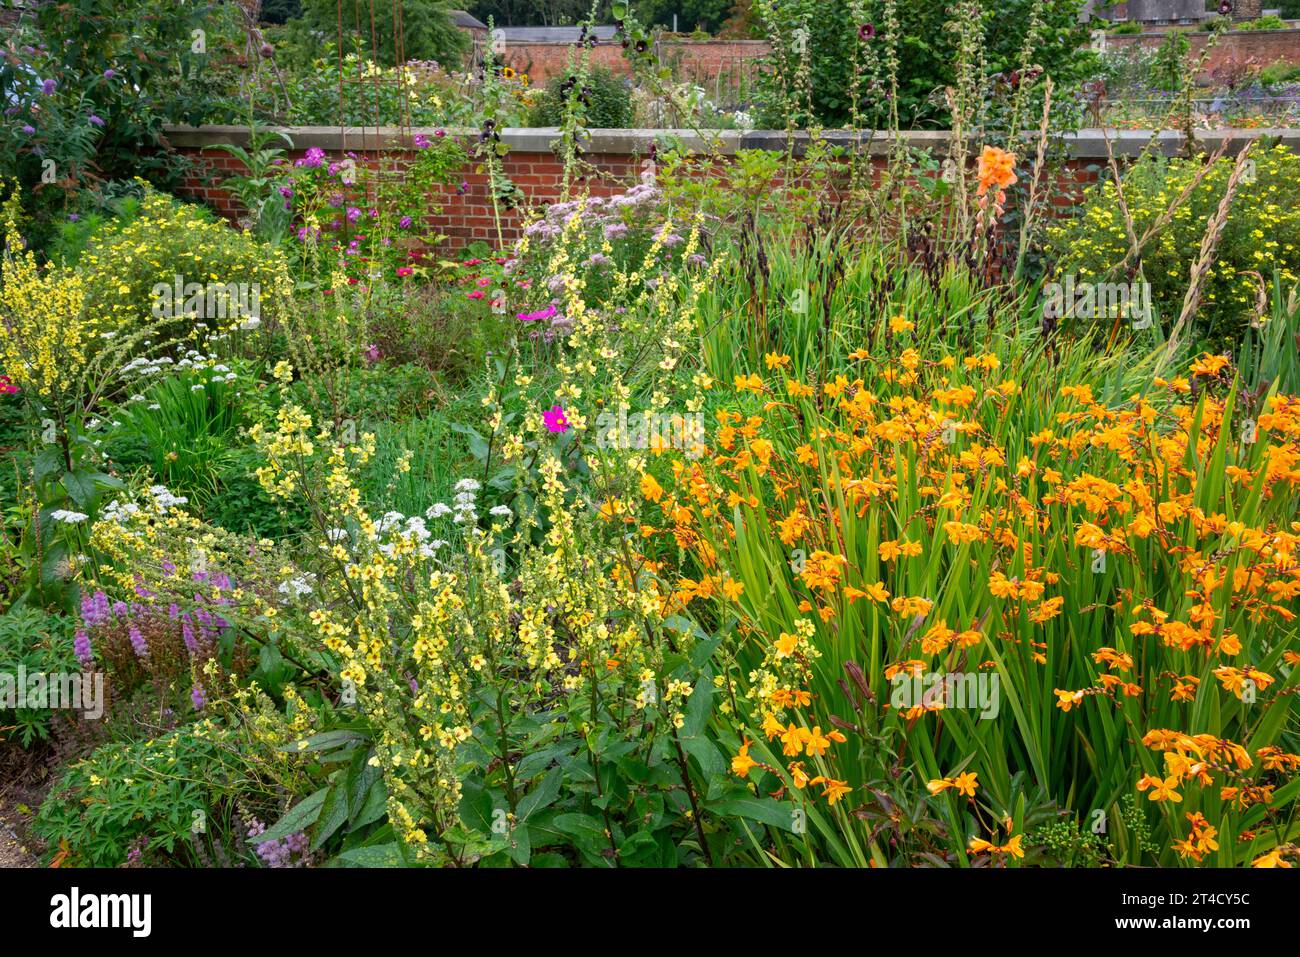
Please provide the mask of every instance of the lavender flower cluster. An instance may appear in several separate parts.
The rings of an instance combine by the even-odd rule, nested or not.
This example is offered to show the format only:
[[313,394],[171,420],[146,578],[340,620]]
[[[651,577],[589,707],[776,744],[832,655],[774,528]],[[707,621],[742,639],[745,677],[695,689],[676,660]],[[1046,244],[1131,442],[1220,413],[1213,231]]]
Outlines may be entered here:
[[[190,660],[200,664],[209,657],[221,634],[230,624],[219,611],[208,605],[223,606],[230,602],[223,594],[233,587],[233,581],[224,573],[195,570],[191,577],[194,584],[210,586],[217,591],[216,597],[207,597],[200,590],[194,593],[195,608],[186,611],[173,601],[165,608],[149,601],[155,595],[141,584],[136,585],[136,595],[142,602],[111,600],[101,589],[83,596],[81,604],[81,622],[75,633],[74,653],[84,667],[89,667],[97,658],[92,633],[125,627],[132,651],[142,663],[149,661],[150,647],[146,633],[157,635],[178,629]],[[207,702],[202,687],[195,684],[191,691],[191,702],[196,710],[201,710]],[[163,571],[169,576],[176,574],[176,565],[164,562]]]
[[[306,833],[299,831],[280,839],[272,839],[255,845],[255,852],[264,865],[271,868],[287,868],[304,865],[309,849],[309,842]],[[248,830],[248,838],[252,841],[266,831],[265,824],[255,820]]]

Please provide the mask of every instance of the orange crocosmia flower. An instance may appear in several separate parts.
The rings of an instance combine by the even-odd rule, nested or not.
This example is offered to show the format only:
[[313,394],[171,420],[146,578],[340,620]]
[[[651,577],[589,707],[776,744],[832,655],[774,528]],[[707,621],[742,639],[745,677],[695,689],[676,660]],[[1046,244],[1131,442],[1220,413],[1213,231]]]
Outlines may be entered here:
[[797,789],[803,789],[808,783],[810,779],[804,768],[803,762],[792,762],[789,768],[793,786]]
[[846,795],[852,791],[852,787],[848,786],[846,781],[842,781],[829,778],[825,778],[822,782],[825,786],[821,796],[827,798],[829,804],[833,806],[837,802]]
[[731,767],[733,773],[740,777],[746,777],[749,771],[758,763],[748,755],[750,743],[747,739],[742,745],[737,755],[732,758]]
[[1031,622],[1042,623],[1060,614],[1064,603],[1064,598],[1060,596],[1041,602],[1030,614]]
[[783,732],[785,729],[773,713],[769,712],[764,715],[762,726],[762,730],[766,738],[770,740]]
[[1053,693],[1058,697],[1057,705],[1063,712],[1067,712],[1079,702],[1083,699],[1084,695],[1083,691],[1074,691],[1054,689]]
[[1009,854],[1014,857],[1021,859],[1025,856],[1022,847],[1022,835],[1015,835],[1008,840],[1001,848],[1002,851]]
[[770,370],[772,369],[783,368],[789,365],[791,361],[791,357],[789,355],[773,353],[767,353],[764,358],[765,365]]
[[793,656],[798,644],[798,636],[782,632],[775,644],[777,660]]
[[830,745],[830,740],[821,734],[821,730],[819,726],[814,726],[812,730],[808,732],[805,744],[805,749],[810,756],[821,756],[826,752]]
[[728,600],[735,601],[739,599],[744,590],[744,583],[733,579],[727,579],[722,586],[722,591],[724,595]]
[[1150,781],[1151,793],[1148,797],[1150,801],[1161,802],[1168,800],[1174,802],[1181,802],[1182,797],[1175,789],[1180,782],[1177,777],[1171,776],[1162,780],[1156,776]]
[[954,786],[959,793],[969,797],[973,797],[978,786],[977,777],[977,772],[965,772],[957,776],[954,780]]
[[1251,866],[1255,868],[1290,868],[1294,865],[1282,858],[1282,851],[1279,847],[1257,858],[1253,861]]
[[1007,578],[1002,572],[995,572],[988,581],[989,592],[995,597],[1004,598],[1016,598],[1018,594],[1018,582]]
[[1190,370],[1194,375],[1203,376],[1214,376],[1230,363],[1226,356],[1205,354],[1192,365]]
[[803,747],[808,735],[806,730],[791,723],[781,735],[781,739],[783,747],[783,753],[787,756],[796,756],[802,753]]
[[640,482],[640,490],[643,497],[650,501],[659,502],[663,495],[663,489],[652,475],[647,473],[642,476]]

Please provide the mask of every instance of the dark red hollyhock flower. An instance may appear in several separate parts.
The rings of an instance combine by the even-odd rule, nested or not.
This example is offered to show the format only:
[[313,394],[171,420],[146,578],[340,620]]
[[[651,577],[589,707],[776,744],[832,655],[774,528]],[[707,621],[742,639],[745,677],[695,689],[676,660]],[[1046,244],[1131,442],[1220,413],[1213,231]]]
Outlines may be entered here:
[[859,25],[858,32],[859,39],[864,42],[874,38],[876,31],[874,25],[870,23]]
[[1233,10],[1233,3],[1229,0],[1222,0],[1218,7],[1218,11],[1220,15],[1225,16],[1230,15]]

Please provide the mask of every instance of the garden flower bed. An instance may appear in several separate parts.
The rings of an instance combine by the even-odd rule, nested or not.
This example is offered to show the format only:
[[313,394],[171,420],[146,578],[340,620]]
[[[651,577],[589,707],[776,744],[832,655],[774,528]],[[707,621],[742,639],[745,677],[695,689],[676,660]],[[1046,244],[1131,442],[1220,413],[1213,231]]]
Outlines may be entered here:
[[[59,868],[585,867],[1097,868],[1292,868],[1300,859],[1300,623],[1300,186],[1295,131],[1059,130],[1050,72],[1033,70],[1034,31],[993,112],[980,102],[976,28],[961,18],[949,129],[597,130],[582,122],[584,66],[576,61],[559,126],[522,131],[486,110],[472,126],[289,128],[162,124],[169,152],[139,151],[141,169],[163,156],[188,170],[168,191],[142,177],[70,188],[71,213],[24,188],[24,167],[0,180],[0,476],[6,504],[0,541],[0,851]],[[903,100],[884,18],[848,36]],[[786,93],[816,113],[797,69]],[[628,13],[630,67],[644,68]]]

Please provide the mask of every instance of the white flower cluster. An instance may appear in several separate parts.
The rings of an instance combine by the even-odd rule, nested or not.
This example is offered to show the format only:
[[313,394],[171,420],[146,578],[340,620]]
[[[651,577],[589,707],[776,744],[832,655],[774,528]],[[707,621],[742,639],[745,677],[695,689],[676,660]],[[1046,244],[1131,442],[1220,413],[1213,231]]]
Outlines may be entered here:
[[[121,524],[132,516],[140,514],[142,508],[134,502],[115,499],[106,505],[101,515],[100,521],[109,521]],[[178,496],[162,485],[153,485],[148,490],[153,500],[153,505],[157,513],[164,514],[171,508],[188,504],[188,497]]]
[[291,599],[295,599],[313,593],[314,589],[312,583],[315,577],[310,573],[305,573],[299,576],[283,582],[277,587],[277,591]]
[[[379,533],[396,537],[417,545],[417,552],[421,558],[432,558],[437,551],[447,545],[446,541],[434,539],[425,524],[425,518],[418,515],[408,517],[399,512],[389,511],[381,518],[376,526]],[[395,550],[395,543],[391,541],[378,547],[379,551],[387,556],[391,557]]]

